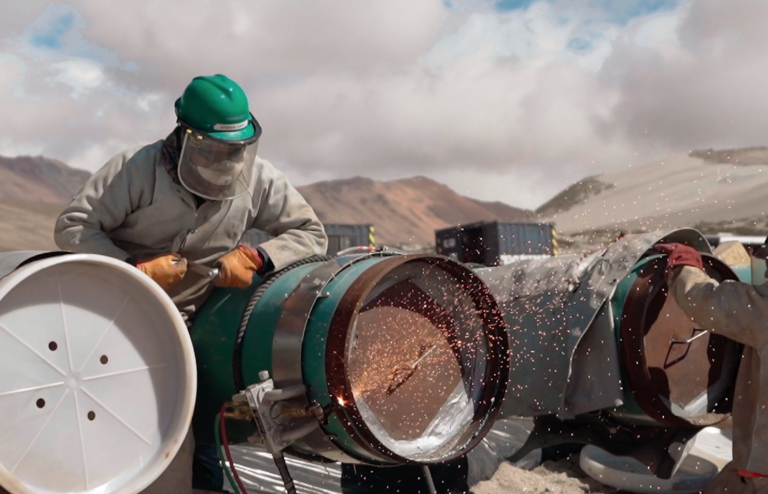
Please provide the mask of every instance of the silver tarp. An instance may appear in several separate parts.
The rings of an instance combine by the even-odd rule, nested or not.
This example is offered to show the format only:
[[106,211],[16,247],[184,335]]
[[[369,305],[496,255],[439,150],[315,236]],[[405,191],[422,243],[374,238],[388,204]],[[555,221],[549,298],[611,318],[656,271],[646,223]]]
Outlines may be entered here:
[[496,297],[510,330],[511,365],[508,389],[502,415],[527,417],[553,414],[562,419],[569,419],[584,413],[618,406],[624,403],[617,346],[609,301],[617,285],[655,243],[678,242],[690,245],[704,252],[711,253],[711,248],[701,233],[692,229],[681,229],[676,231],[629,235],[588,256],[565,255],[543,259],[529,259],[498,267],[476,269],[476,273],[484,280]]

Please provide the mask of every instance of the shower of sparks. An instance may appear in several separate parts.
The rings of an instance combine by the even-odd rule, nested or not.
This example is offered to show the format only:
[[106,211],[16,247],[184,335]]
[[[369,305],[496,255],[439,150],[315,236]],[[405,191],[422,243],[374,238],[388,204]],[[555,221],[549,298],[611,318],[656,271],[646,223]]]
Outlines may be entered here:
[[[349,379],[356,402],[365,404],[375,415],[387,435],[393,439],[410,441],[420,438],[445,406],[456,386],[463,382],[471,407],[476,408],[480,405],[472,398],[485,386],[488,347],[492,344],[486,330],[489,315],[475,303],[469,289],[442,270],[430,266],[421,272],[400,278],[383,290],[365,304],[359,315],[347,350]],[[466,423],[451,432],[457,436],[472,424]]]

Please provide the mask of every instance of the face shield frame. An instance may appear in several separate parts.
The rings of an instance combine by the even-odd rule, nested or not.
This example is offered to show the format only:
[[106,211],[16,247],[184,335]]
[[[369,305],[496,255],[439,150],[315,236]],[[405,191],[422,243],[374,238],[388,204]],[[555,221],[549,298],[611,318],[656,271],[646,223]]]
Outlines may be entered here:
[[768,245],[764,244],[756,248],[750,253],[751,269],[751,279],[753,285],[758,286],[768,282]]
[[234,199],[248,192],[253,178],[253,171],[262,129],[251,113],[249,122],[254,128],[254,135],[247,139],[225,139],[190,126],[182,121],[178,122],[182,129],[182,146],[177,169],[180,182],[187,190],[205,199],[217,201]]

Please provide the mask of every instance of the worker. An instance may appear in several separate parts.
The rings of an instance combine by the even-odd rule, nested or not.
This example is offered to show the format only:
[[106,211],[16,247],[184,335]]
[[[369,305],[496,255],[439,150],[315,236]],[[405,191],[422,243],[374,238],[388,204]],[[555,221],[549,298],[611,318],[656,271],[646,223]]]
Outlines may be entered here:
[[[745,345],[736,382],[733,403],[733,459],[709,485],[704,494],[768,493],[768,409],[768,352],[768,282],[758,286],[729,280],[719,283],[704,272],[702,256],[693,248],[680,244],[656,245],[656,250],[667,255],[669,292],[683,311],[700,327]],[[767,251],[765,247],[753,253],[753,263],[759,263],[759,275],[768,275]]]
[[[99,254],[126,261],[151,278],[169,294],[189,327],[195,314],[215,287],[247,288],[255,279],[306,257],[327,252],[327,236],[314,211],[280,171],[256,154],[262,130],[250,111],[247,97],[239,85],[224,75],[194,77],[175,104],[177,126],[165,139],[123,151],[112,158],[91,177],[58,219],[55,226],[55,240],[59,248],[73,252]],[[189,492],[193,489],[223,492],[223,473],[213,445],[194,445],[191,432],[170,467],[146,492]],[[256,228],[275,237],[258,245],[249,242],[247,232]],[[212,282],[206,275],[206,269],[218,267],[221,274]]]

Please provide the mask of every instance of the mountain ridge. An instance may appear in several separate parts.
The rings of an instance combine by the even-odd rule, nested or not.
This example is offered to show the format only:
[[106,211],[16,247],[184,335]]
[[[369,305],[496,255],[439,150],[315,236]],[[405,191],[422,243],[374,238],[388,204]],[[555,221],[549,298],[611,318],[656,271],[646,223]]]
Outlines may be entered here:
[[48,203],[68,203],[91,175],[88,171],[73,168],[62,162],[41,156],[20,156],[11,158],[0,156],[0,198],[5,201],[36,201]]
[[536,218],[540,221],[553,221],[560,232],[571,234],[607,229],[620,229],[626,231],[644,231],[685,227],[694,227],[705,233],[728,231],[765,235],[768,228],[768,147],[754,147],[718,150],[706,149],[682,153],[636,167],[586,178],[570,186],[536,210]]
[[[462,196],[438,181],[422,176],[384,181],[359,176],[319,182],[297,188],[325,223],[370,223],[376,227],[376,239],[381,244],[397,245],[410,244],[431,245],[434,241],[434,230],[460,224],[482,221],[553,222],[558,231],[566,236],[592,232],[604,232],[608,239],[614,231],[643,231],[693,226],[705,233],[724,231],[764,235],[768,232],[768,147],[756,146],[748,148],[695,150],[620,171],[586,177],[564,189],[534,211],[516,208],[502,202],[489,202]],[[53,225],[59,212],[90,176],[87,171],[72,168],[59,161],[39,156],[0,157],[0,250],[47,250],[56,248],[52,238]]]
[[[318,182],[297,188],[324,223],[371,224],[375,225],[377,241],[383,244],[396,245],[412,244],[429,245],[434,243],[434,230],[460,224],[481,221],[529,221],[533,212],[498,202],[486,202],[462,196],[443,184],[423,176],[417,176],[388,181],[379,181],[365,177],[357,176],[348,178]],[[42,232],[36,236],[32,246],[20,245],[20,249],[34,248],[47,249],[55,248],[52,239],[53,225],[58,214],[91,176],[90,172],[73,168],[60,161],[38,156],[23,156],[12,158],[0,156],[0,203],[17,217],[27,214],[34,216],[33,225],[50,224],[50,232]],[[9,250],[6,244],[0,242],[0,246]]]

